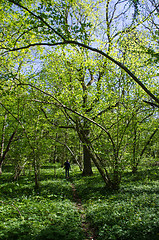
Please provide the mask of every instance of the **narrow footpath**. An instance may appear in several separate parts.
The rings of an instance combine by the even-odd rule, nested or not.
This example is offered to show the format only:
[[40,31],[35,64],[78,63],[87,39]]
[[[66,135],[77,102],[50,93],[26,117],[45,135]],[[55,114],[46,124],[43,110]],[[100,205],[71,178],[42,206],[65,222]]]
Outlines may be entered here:
[[78,196],[78,194],[76,190],[75,186],[72,182],[71,184],[73,193],[74,200],[77,208],[80,214],[82,221],[82,223],[81,223],[83,231],[85,235],[85,239],[83,240],[96,240],[95,233],[94,229],[90,226],[90,224],[86,219],[85,210],[82,204],[81,200]]

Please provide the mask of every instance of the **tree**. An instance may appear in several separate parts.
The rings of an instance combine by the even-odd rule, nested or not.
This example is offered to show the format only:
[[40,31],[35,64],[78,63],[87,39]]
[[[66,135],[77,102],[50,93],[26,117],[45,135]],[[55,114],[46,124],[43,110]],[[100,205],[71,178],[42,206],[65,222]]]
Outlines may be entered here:
[[[12,0],[8,0],[9,3],[12,3],[17,6],[22,10],[23,14],[20,15],[21,19],[26,18],[30,28],[26,30],[24,24],[23,27],[22,32],[18,38],[15,33],[12,40],[14,47],[5,46],[6,42],[2,45],[2,49],[5,49],[11,51],[16,51],[22,49],[27,49],[33,46],[54,46],[72,44],[83,47],[90,50],[100,54],[107,58],[118,66],[126,72],[136,83],[140,85],[147,94],[159,104],[159,99],[150,91],[147,88],[126,66],[116,60],[112,57],[100,50],[85,44],[89,40],[87,31],[89,31],[90,26],[90,22],[86,22],[87,18],[89,17],[87,4],[79,5],[74,2],[71,5],[69,1],[59,3],[56,7],[56,3],[51,4],[50,2],[46,4],[40,2],[39,7],[38,6],[31,4],[34,9],[33,11],[29,10],[30,1],[26,6],[16,1]],[[133,28],[129,27],[119,31],[123,33],[129,31]],[[78,14],[85,17],[80,21],[74,16]],[[39,42],[35,42],[35,41],[40,33],[42,28],[42,34]],[[71,9],[69,13],[72,20],[71,24],[68,21],[68,9]],[[11,12],[14,11],[14,14],[18,15],[15,9],[11,7]],[[25,40],[20,41],[22,36],[26,36]],[[58,21],[59,17],[59,9],[61,12],[60,21]],[[56,23],[56,27],[52,27],[49,22],[52,24]],[[84,41],[84,43],[79,42],[75,39],[78,39]],[[115,4],[114,11],[112,17],[114,16],[116,6]],[[144,18],[139,22],[141,23],[146,20]],[[9,13],[9,9],[7,5],[7,10]],[[79,12],[78,6],[81,7]],[[96,3],[92,8],[96,7]],[[58,41],[62,39],[62,42],[58,42]],[[41,41],[45,39],[45,43]],[[2,7],[4,4],[2,0]],[[47,29],[47,36],[46,33],[46,27]],[[108,9],[108,4],[106,9]],[[69,32],[71,28],[71,33]],[[29,16],[31,17],[29,20]],[[16,29],[17,35],[18,33]],[[107,21],[108,24],[108,18]]]
[[[65,47],[66,54],[63,58],[64,67],[59,63],[62,74],[54,70],[61,82],[62,89],[69,98],[65,100],[62,95],[56,92],[58,85],[55,80],[56,76],[52,73],[51,78],[56,87],[49,94],[47,87],[51,86],[48,80],[46,88],[42,86],[41,81],[35,73],[33,82],[18,79],[18,85],[30,87],[46,96],[46,101],[50,102],[49,97],[53,100],[53,104],[61,110],[77,132],[79,137],[83,143],[85,150],[92,159],[103,177],[105,182],[115,188],[119,185],[120,181],[121,157],[121,153],[126,147],[126,136],[129,125],[132,120],[128,115],[129,110],[125,108],[132,101],[131,96],[134,96],[139,90],[131,80],[132,79],[144,90],[136,96],[143,97],[145,91],[156,103],[150,102],[158,107],[159,99],[157,98],[156,83],[150,88],[148,77],[143,78],[142,83],[139,79],[144,71],[149,66],[139,64],[141,71],[136,71],[137,64],[131,61],[134,60],[132,47],[135,46],[135,52],[140,50],[135,42],[138,38],[137,31],[141,28],[141,24],[147,21],[147,17],[140,15],[141,19],[139,21],[135,21],[137,15],[133,14],[132,19],[128,18],[127,25],[123,24],[123,28],[117,24],[124,17],[130,13],[130,7],[126,11],[119,13],[115,11],[120,2],[113,3],[109,1],[106,2],[106,14],[103,23],[95,26],[93,17],[97,16],[103,7],[103,2],[98,6],[97,2],[89,4],[74,1],[72,2],[68,1],[39,3],[37,6],[35,2],[22,3],[18,1],[8,0],[6,5],[2,0],[2,5],[5,9],[5,14],[3,23],[4,29],[2,35],[2,50],[3,54],[16,54],[20,51],[28,51],[26,57],[33,56],[35,53],[32,48],[36,46],[36,54],[39,54],[39,47],[43,46],[45,54],[48,50],[47,46],[54,47],[61,55]],[[103,161],[97,151],[97,146],[94,142],[93,137],[97,139],[97,129],[94,133],[92,124],[101,129],[107,135],[106,142],[110,145],[112,162],[113,176],[112,179],[107,169],[104,172],[101,165]],[[80,54],[83,47],[89,58],[93,61],[93,65],[82,63]],[[73,56],[67,63],[66,59],[70,54],[69,49],[74,49],[79,52],[78,60],[74,61]],[[144,53],[138,55],[138,63],[143,62],[139,60],[144,57]],[[104,89],[103,83],[106,83],[107,89],[107,94],[102,93]],[[5,39],[4,36],[8,36],[8,32],[13,32],[12,36]],[[109,116],[104,122],[102,118],[107,114]],[[94,15],[90,14],[90,9],[95,10]],[[23,21],[20,31],[17,26]],[[16,25],[12,23],[12,18],[16,19]],[[97,48],[93,46],[98,38]],[[90,37],[90,33],[94,33],[94,38]],[[125,37],[129,37],[129,41],[125,41]],[[106,31],[101,28],[106,25]],[[155,9],[148,14],[151,16]],[[98,29],[99,36],[95,33]],[[95,119],[100,116],[100,121]],[[123,126],[126,119],[127,125]],[[139,36],[139,44],[142,38]],[[76,77],[78,80],[76,85],[75,81]],[[70,91],[74,93],[70,97]],[[72,76],[68,75],[70,70]],[[101,126],[103,122],[106,127]],[[111,118],[112,123],[108,124]],[[137,10],[137,5],[133,3]],[[99,18],[99,22],[104,19]],[[81,55],[85,60],[85,55]],[[94,73],[98,69],[98,74]],[[126,104],[121,99],[126,100]],[[103,100],[103,104],[98,100]],[[78,97],[83,100],[80,102]],[[134,92],[130,91],[132,87]],[[96,91],[97,94],[91,94]],[[107,106],[103,107],[106,102]],[[101,37],[103,32],[103,40]],[[106,47],[106,51],[102,50]],[[78,85],[80,91],[77,90]],[[97,62],[97,67],[94,66]],[[66,80],[61,81],[61,78]],[[38,102],[40,100],[38,95]],[[118,30],[115,29],[119,26]],[[19,17],[17,22],[17,16]]]

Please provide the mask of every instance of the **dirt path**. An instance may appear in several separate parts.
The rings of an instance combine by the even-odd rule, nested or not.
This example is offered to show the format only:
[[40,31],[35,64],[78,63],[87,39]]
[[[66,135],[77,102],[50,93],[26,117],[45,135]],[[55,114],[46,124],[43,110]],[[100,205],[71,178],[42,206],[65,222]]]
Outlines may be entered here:
[[76,206],[81,216],[82,222],[83,223],[81,223],[83,231],[85,235],[85,239],[83,240],[96,240],[95,233],[94,229],[90,226],[90,224],[86,219],[85,210],[83,206],[82,205],[81,200],[78,196],[75,186],[72,182],[71,184],[73,193],[74,200],[76,204]]

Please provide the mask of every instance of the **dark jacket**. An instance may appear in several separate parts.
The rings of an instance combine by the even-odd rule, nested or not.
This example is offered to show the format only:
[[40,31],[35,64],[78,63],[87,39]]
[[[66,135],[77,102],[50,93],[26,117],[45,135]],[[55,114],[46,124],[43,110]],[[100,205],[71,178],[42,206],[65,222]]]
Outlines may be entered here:
[[70,167],[70,163],[66,161],[64,164],[64,167],[67,171]]

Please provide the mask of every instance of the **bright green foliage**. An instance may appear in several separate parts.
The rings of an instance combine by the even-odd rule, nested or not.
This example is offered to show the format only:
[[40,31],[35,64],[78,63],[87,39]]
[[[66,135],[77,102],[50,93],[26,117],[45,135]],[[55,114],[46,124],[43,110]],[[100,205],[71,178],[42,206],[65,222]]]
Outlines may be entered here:
[[124,240],[128,239],[132,240],[137,239],[137,240],[144,239],[154,239],[152,240],[158,239],[159,232],[158,227],[159,222],[158,215],[159,214],[158,209],[159,204],[158,197],[158,168],[152,168],[148,170],[141,169],[135,177],[129,172],[126,171],[124,174],[122,183],[119,191],[110,192],[104,188],[101,179],[96,175],[91,178],[76,179],[76,187],[79,194],[83,200],[84,205],[87,210],[87,216],[92,225],[97,231],[97,239],[115,239]]
[[154,240],[158,239],[158,226],[159,222],[158,215],[158,196],[158,189],[159,185],[158,178],[159,171],[158,167],[150,167],[150,165],[146,165],[146,168],[140,168],[137,174],[133,175],[129,170],[124,172],[120,190],[116,191],[109,191],[105,186],[96,168],[93,169],[94,175],[91,177],[83,177],[82,179],[77,166],[72,165],[72,168],[70,181],[64,179],[64,170],[56,165],[56,179],[54,175],[54,167],[50,164],[42,166],[41,175],[40,188],[35,190],[33,182],[33,175],[28,172],[17,181],[12,182],[13,176],[8,167],[4,166],[4,172],[0,179],[0,188],[1,192],[0,207],[1,214],[0,217],[0,227],[1,225],[0,239],[27,239],[34,240],[43,239],[58,240],[63,239],[69,240],[73,239],[82,240],[85,238],[81,227],[81,221],[80,212],[77,208],[74,201],[73,192],[71,186],[71,181],[75,185],[78,196],[82,201],[86,214],[87,220],[96,231],[96,239],[115,239],[124,240],[128,239],[132,240],[137,239],[150,239]]
[[[33,164],[35,172],[35,183],[38,187],[38,179],[40,175],[40,166],[45,160],[54,159],[62,162],[68,157],[72,156],[76,161],[81,154],[81,148],[79,151],[80,142],[90,150],[94,161],[97,156],[96,165],[102,176],[108,175],[103,181],[110,180],[112,187],[119,187],[123,170],[131,164],[132,169],[137,166],[143,156],[143,149],[148,141],[149,148],[144,154],[149,153],[150,146],[149,139],[157,127],[157,104],[151,102],[150,97],[158,103],[158,82],[156,61],[152,62],[146,48],[157,54],[157,41],[155,37],[157,9],[147,0],[149,10],[143,2],[135,1],[58,1],[54,0],[44,1],[24,1],[8,0],[0,2],[1,12],[0,18],[2,26],[1,35],[1,80],[2,105],[3,119],[6,111],[9,116],[8,123],[8,133],[12,132],[13,126],[18,128],[17,133],[17,138],[10,150],[9,160],[15,165]],[[65,154],[63,149],[67,149],[69,153]],[[153,28],[149,29],[152,23]],[[6,133],[6,143],[8,138]],[[131,11],[135,8],[135,12]]]
[[34,189],[34,184],[31,182],[33,177],[29,176],[21,177],[20,181],[16,182],[12,182],[11,180],[13,176],[6,172],[3,175],[0,180],[1,182],[1,189],[0,212],[1,210],[0,222],[1,230],[0,235],[0,239],[17,239],[27,239],[33,240],[46,239],[50,239],[58,240],[63,239],[70,240],[74,239],[81,240],[83,239],[83,234],[81,228],[81,219],[73,201],[73,197],[70,183],[64,179],[64,173],[62,169],[58,169],[57,173],[60,178],[54,178],[54,172],[52,166],[46,166],[41,172],[42,178],[40,188],[37,192]]

